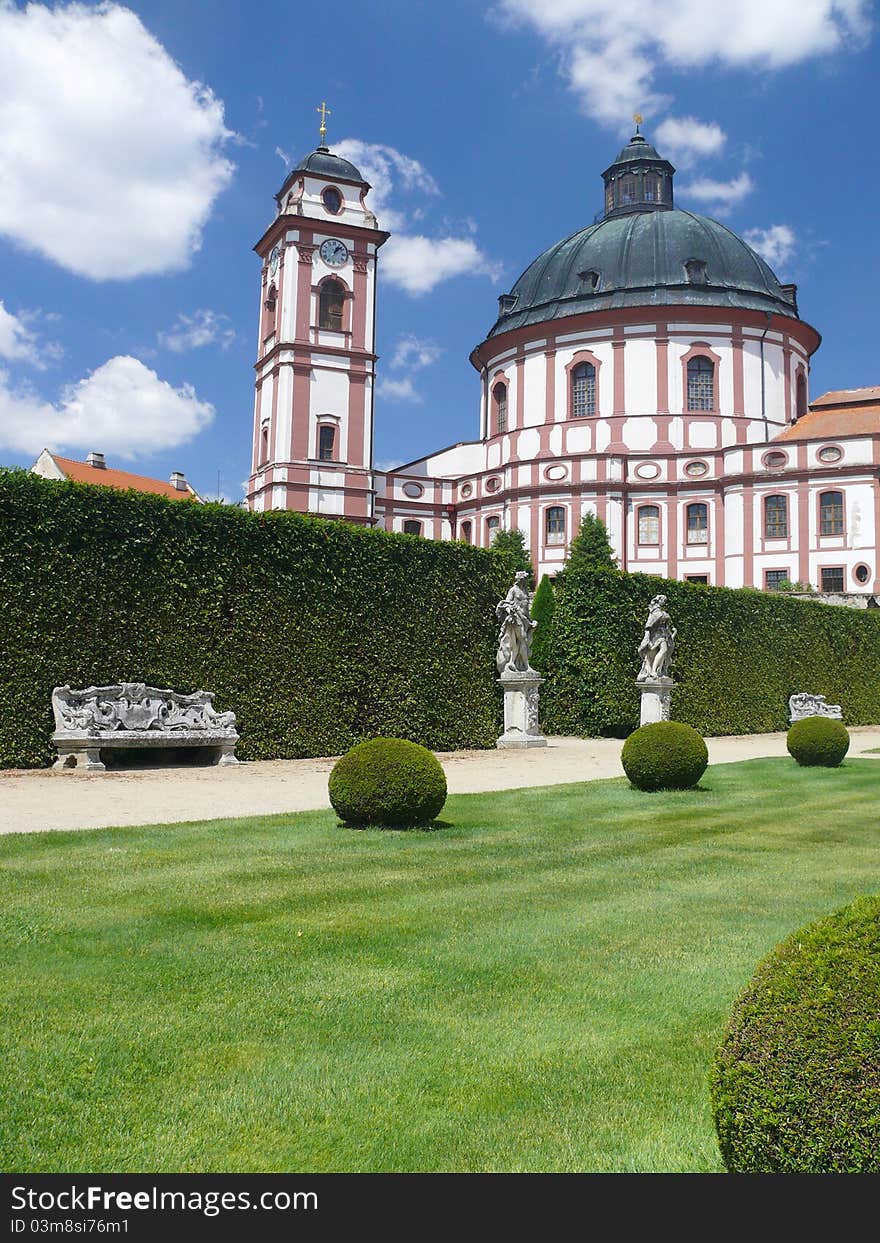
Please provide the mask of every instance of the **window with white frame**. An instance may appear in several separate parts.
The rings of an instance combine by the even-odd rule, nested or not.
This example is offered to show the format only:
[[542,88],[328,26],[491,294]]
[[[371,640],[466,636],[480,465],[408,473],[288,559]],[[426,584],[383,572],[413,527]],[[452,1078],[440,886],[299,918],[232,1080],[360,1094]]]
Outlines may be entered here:
[[660,545],[660,516],[659,507],[651,505],[643,505],[638,509],[637,522],[637,540],[640,545]]
[[565,540],[565,509],[561,506],[551,506],[546,510],[545,519],[546,544],[562,544]]
[[686,507],[686,540],[688,544],[708,544],[708,506],[704,503],[692,503]]

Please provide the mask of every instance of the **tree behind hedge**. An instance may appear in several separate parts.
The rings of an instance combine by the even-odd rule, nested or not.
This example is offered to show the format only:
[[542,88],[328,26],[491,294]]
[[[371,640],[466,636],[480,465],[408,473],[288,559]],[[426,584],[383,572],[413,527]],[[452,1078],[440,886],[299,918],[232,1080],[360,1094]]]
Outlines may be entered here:
[[564,570],[566,574],[604,569],[617,570],[617,563],[611,545],[607,529],[603,521],[590,511],[583,515],[578,533],[572,541]]
[[549,673],[552,648],[552,634],[555,605],[554,589],[548,576],[544,574],[540,581],[531,605],[531,616],[538,623],[534,633],[531,652],[531,664],[541,673]]
[[509,530],[499,529],[492,540],[491,549],[504,555],[506,564],[510,567],[511,575],[520,570],[526,571],[532,576],[532,562],[523,532],[518,529]]

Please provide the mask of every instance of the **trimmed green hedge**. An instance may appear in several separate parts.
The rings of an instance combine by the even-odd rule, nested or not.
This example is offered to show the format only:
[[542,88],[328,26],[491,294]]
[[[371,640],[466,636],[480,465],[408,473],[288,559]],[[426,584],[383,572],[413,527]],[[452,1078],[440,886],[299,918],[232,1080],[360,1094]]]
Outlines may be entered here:
[[841,704],[848,725],[880,723],[880,611],[861,611],[746,589],[732,590],[665,580],[652,576],[601,571],[564,575],[557,592],[548,680],[541,692],[541,724],[547,734],[625,736],[639,725],[639,694],[635,682],[640,663],[636,654],[651,596],[664,592],[678,636],[672,672],[676,685],[672,700],[672,717],[708,735],[779,731],[788,729],[788,698],[799,690],[825,695],[828,701]]
[[23,471],[0,471],[0,767],[32,767],[51,762],[51,689],[60,683],[80,687],[130,680],[187,691],[202,688],[216,692],[216,708],[236,710],[242,739],[238,754],[247,759],[341,754],[362,739],[382,734],[411,739],[434,749],[492,746],[500,730],[500,698],[494,685],[495,604],[506,592],[513,573],[504,556],[457,543],[427,541],[289,513],[250,514],[233,507],[180,502],[86,485],[49,482]]
[[710,1092],[721,1154],[729,1170],[737,1172],[880,1172],[878,1125],[880,1121],[880,1022],[877,1000],[880,995],[880,896],[865,897],[791,936],[759,965],[755,978],[737,1002],[713,1068]]

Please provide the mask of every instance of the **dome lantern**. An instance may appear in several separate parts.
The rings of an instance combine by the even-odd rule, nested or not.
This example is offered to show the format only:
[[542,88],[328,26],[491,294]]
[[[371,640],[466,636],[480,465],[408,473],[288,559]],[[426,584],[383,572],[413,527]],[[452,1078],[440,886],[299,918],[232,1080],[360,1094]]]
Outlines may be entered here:
[[605,219],[636,212],[672,210],[674,206],[673,193],[674,166],[657,152],[640,131],[641,116],[636,114],[636,130],[627,146],[623,148],[614,161],[602,174],[605,185]]

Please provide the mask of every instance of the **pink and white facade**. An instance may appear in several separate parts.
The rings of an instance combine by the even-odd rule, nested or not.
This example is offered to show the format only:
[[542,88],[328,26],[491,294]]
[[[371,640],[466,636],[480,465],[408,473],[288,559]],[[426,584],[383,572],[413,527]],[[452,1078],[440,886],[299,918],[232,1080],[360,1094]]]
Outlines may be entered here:
[[[606,218],[541,255],[500,302],[500,319],[470,358],[480,377],[479,438],[444,449],[388,473],[370,470],[376,253],[385,239],[359,199],[347,218],[325,219],[326,177],[292,174],[281,193],[299,192],[303,219],[281,214],[256,248],[264,259],[264,294],[272,280],[268,258],[280,238],[285,246],[277,277],[276,311],[262,318],[250,504],[255,508],[290,508],[374,523],[390,530],[489,546],[497,529],[522,529],[539,575],[559,572],[584,512],[602,517],[622,568],[718,585],[772,587],[784,578],[832,591],[877,592],[880,521],[880,403],[862,402],[860,418],[844,417],[848,398],[816,415],[808,407],[809,366],[820,335],[797,315],[795,287],[780,285],[766,264],[724,226],[673,208],[671,167],[637,134],[606,173]],[[321,326],[320,283],[333,275],[349,276],[348,315],[336,335]],[[343,238],[363,267],[324,272],[319,248],[327,237]],[[331,423],[338,430],[334,465],[320,461],[320,428]]]

